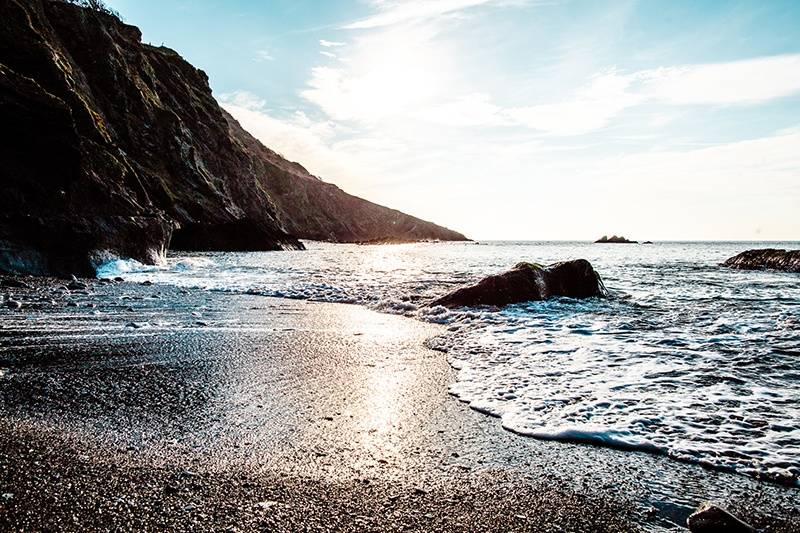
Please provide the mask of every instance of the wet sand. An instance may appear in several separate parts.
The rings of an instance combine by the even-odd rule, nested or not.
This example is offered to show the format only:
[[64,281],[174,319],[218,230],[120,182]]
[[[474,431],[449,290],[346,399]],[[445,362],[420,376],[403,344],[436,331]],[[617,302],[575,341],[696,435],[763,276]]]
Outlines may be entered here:
[[446,393],[455,376],[443,353],[425,348],[424,340],[447,332],[443,327],[350,306],[128,284],[91,284],[87,291],[66,293],[49,281],[28,289],[2,288],[0,294],[22,302],[22,310],[0,309],[0,530],[85,529],[443,531],[667,531],[684,522],[686,515],[704,499],[726,505],[756,526],[776,531],[800,531],[800,490],[688,465],[651,455],[529,439],[502,430],[499,421],[473,411]]

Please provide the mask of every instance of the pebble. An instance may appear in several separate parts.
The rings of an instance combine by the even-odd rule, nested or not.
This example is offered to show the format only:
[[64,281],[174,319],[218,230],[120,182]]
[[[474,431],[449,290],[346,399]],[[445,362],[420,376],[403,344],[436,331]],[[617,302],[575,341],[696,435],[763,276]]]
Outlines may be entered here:
[[83,290],[87,289],[87,285],[84,283],[75,279],[74,279],[66,286],[68,290],[72,291]]
[[256,503],[255,506],[256,507],[267,510],[279,504],[280,503],[276,501],[267,500]]
[[688,517],[687,522],[687,526],[692,533],[755,533],[756,529],[744,522],[726,510],[710,503],[704,503],[699,507],[697,511]]

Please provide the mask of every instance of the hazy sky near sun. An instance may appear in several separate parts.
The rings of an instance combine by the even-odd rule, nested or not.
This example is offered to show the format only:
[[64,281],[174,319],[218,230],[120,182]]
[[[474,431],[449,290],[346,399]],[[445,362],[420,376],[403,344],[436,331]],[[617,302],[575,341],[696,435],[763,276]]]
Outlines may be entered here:
[[611,232],[639,239],[800,239],[800,1],[764,1],[432,0],[108,0],[128,22],[142,28],[144,41],[173,48],[208,73],[216,99],[262,142],[349,192],[450,227],[478,239],[592,239]]

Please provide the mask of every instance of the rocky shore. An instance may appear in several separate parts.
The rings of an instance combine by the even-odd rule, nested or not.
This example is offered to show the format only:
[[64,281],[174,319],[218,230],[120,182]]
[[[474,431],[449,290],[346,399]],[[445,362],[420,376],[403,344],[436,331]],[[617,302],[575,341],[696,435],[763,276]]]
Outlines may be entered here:
[[743,252],[726,260],[722,265],[731,268],[745,270],[776,270],[790,272],[800,273],[800,250],[764,249],[756,249]]
[[435,531],[668,531],[685,521],[701,502],[711,499],[754,526],[776,532],[798,531],[800,524],[796,490],[644,454],[520,438],[446,394],[455,374],[444,354],[424,348],[425,339],[446,333],[442,327],[351,306],[198,291],[139,283],[3,278],[3,301],[19,301],[21,308],[0,308],[0,530],[85,529]]

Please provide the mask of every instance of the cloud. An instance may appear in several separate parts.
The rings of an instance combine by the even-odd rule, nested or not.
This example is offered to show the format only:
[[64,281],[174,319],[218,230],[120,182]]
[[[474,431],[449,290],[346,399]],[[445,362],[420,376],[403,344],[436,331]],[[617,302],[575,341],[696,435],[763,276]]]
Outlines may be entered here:
[[[380,2],[374,3],[381,8],[381,13],[345,25],[342,29],[370,29],[384,27],[415,20],[428,19],[482,5],[491,4],[510,4],[509,0],[408,0],[393,2]],[[519,4],[519,0],[513,3]]]
[[483,93],[473,93],[457,99],[437,106],[424,109],[415,115],[420,120],[438,124],[457,127],[464,126],[507,126],[514,123],[508,118],[501,107],[493,103],[490,95]]
[[320,45],[327,48],[334,47],[341,47],[346,45],[346,43],[342,42],[332,41],[321,39],[319,42]]
[[720,105],[754,104],[791,95],[800,91],[800,54],[790,54],[720,63],[664,68],[642,71],[630,76],[640,83],[639,92],[649,99],[677,105],[699,105],[703,104]]
[[703,105],[751,105],[788,96],[800,92],[800,54],[794,54],[718,63],[670,67],[644,70],[626,74],[613,71],[595,76],[587,86],[577,91],[573,98],[565,101],[508,109],[505,113],[513,119],[531,128],[555,135],[573,135],[584,134],[607,126],[612,119],[628,108],[647,103],[653,103],[672,106]]
[[337,120],[371,123],[391,117],[410,114],[428,105],[433,104],[443,89],[451,63],[442,50],[433,42],[434,28],[426,27],[386,29],[375,34],[360,37],[354,44],[353,49],[347,56],[337,55],[344,64],[337,66],[313,66],[306,88],[299,93],[307,101],[318,107],[330,117]]
[[511,108],[504,112],[510,118],[527,127],[556,135],[574,135],[583,134],[606,126],[610,120],[625,109],[641,103],[644,98],[628,91],[633,79],[627,76],[621,76],[613,72],[597,75],[587,86],[577,92],[574,99],[557,103]]
[[275,59],[270,53],[268,50],[260,50],[256,52],[255,60],[260,62],[265,61],[274,61]]
[[334,59],[338,58],[338,56],[336,54],[323,50],[319,52],[321,53],[320,54],[326,57],[328,57]]
[[252,93],[247,91],[236,91],[231,93],[224,93],[220,95],[219,99],[221,103],[249,110],[260,110],[266,108],[266,101]]
[[282,154],[290,160],[300,161],[314,173],[341,175],[341,158],[330,148],[329,144],[337,129],[336,125],[328,121],[313,121],[305,113],[298,111],[285,116],[278,117],[274,112],[268,109],[264,100],[246,91],[239,91],[220,95],[220,101],[223,108],[239,121],[242,127],[268,147]]

